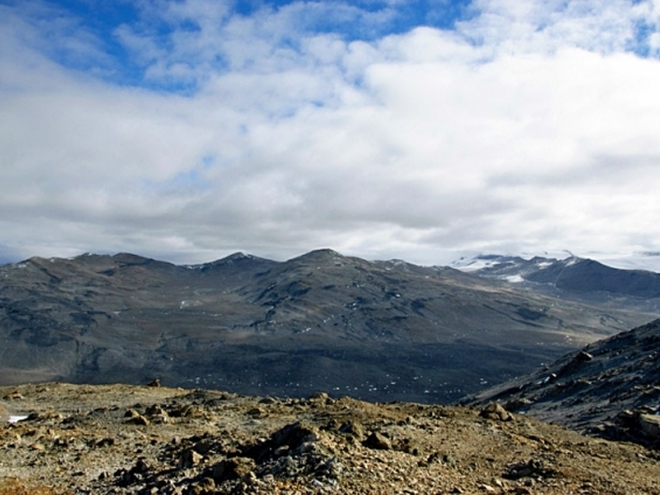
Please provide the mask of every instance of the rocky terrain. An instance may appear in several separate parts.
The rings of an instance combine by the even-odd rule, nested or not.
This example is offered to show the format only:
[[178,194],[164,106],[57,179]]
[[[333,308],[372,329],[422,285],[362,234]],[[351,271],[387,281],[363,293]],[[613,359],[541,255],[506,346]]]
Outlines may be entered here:
[[205,265],[179,266],[130,254],[81,256],[71,259],[33,259],[0,267],[0,385],[56,380],[79,383],[144,383],[158,376],[166,386],[214,388],[255,395],[306,396],[318,390],[378,401],[404,400],[431,403],[448,403],[465,395],[530,371],[588,343],[654,319],[658,312],[630,308],[627,300],[607,298],[588,301],[559,297],[446,268],[416,266],[400,261],[371,262],[321,249],[282,263],[239,253]]
[[464,402],[474,404],[486,404],[492,401],[499,401],[508,409],[566,426],[587,433],[607,438],[638,442],[656,448],[660,447],[660,319],[648,324],[592,344],[530,374],[482,392]]
[[481,409],[404,403],[374,404],[347,398],[331,398],[321,392],[307,399],[244,396],[216,391],[174,389],[156,386],[46,384],[0,387],[0,404],[12,415],[28,416],[15,424],[0,423],[0,494],[61,494],[371,494],[660,494],[660,455],[641,446],[592,438],[524,416],[512,415],[494,404]]

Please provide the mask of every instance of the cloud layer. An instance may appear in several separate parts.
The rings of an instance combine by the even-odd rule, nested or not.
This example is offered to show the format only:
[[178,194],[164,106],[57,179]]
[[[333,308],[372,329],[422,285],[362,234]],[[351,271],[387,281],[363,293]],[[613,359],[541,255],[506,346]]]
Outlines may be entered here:
[[[447,263],[463,252],[490,251],[518,253],[568,248],[578,254],[659,250],[660,118],[659,3],[637,2],[476,0],[461,9],[451,28],[426,25],[397,32],[398,2],[295,2],[277,7],[267,4],[241,15],[229,2],[138,0],[126,4],[126,17],[110,26],[94,26],[89,15],[44,2],[0,4],[0,225],[0,260],[32,255],[67,256],[86,251],[131,251],[181,262],[207,261],[238,250],[281,259],[324,246],[369,258],[402,258],[425,264]],[[442,4],[436,12],[424,12],[425,19],[442,18]]]

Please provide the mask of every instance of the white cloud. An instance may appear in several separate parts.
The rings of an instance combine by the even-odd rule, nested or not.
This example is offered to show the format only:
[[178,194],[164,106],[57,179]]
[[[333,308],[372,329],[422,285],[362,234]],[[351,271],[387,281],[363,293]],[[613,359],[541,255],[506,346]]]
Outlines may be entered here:
[[[659,61],[632,53],[638,22],[657,23],[657,5],[647,2],[551,2],[475,1],[471,17],[450,31],[425,27],[368,41],[349,41],[337,33],[318,33],[308,29],[326,15],[338,24],[357,19],[378,28],[393,11],[367,13],[351,5],[307,2],[244,17],[232,14],[225,2],[191,1],[184,2],[142,2],[141,24],[119,26],[115,33],[152,82],[196,84],[198,90],[185,96],[118,85],[54,63],[32,14],[18,8],[2,7],[8,21],[0,24],[0,227],[5,234],[0,253],[68,255],[77,251],[134,251],[183,262],[205,261],[239,249],[282,259],[322,245],[369,258],[402,258],[421,263],[447,263],[462,251],[537,251],[567,248],[576,251],[658,251],[657,231],[660,148]],[[77,53],[98,51],[103,44],[89,32],[66,43]],[[167,39],[150,28],[149,20],[169,25]],[[61,26],[75,25],[76,19],[61,19]],[[655,34],[646,40],[654,51]]]

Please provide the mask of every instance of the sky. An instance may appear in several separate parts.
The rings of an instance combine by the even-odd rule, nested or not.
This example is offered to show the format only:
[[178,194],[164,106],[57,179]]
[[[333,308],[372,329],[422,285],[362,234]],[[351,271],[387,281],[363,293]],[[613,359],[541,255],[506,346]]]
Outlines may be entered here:
[[201,0],[0,0],[0,262],[13,262],[33,256],[67,257],[85,253],[131,252],[177,263],[202,263],[240,251],[280,261],[324,247],[368,259],[402,259],[424,265],[444,265],[462,256],[484,253],[512,254],[566,252],[602,259],[660,252],[660,0],[333,0],[329,1]]

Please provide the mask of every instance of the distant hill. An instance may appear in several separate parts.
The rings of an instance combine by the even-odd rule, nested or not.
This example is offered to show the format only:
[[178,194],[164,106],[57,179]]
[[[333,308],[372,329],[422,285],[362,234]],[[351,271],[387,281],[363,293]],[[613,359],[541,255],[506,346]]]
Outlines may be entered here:
[[142,383],[159,376],[165,385],[216,388],[256,394],[307,395],[319,390],[377,401],[402,400],[445,403],[527,372],[581,346],[656,318],[659,312],[630,309],[623,300],[596,297],[589,301],[561,297],[448,268],[416,266],[399,260],[372,262],[321,249],[281,263],[240,253],[207,264],[180,266],[127,253],[112,256],[88,254],[70,259],[34,258],[0,268],[0,382],[4,384],[57,380],[90,383]]
[[496,400],[506,405],[509,409],[531,415],[546,421],[551,421],[580,431],[616,439],[632,440],[660,447],[660,319],[648,324],[586,346],[533,373],[480,393],[466,402],[477,404]]

